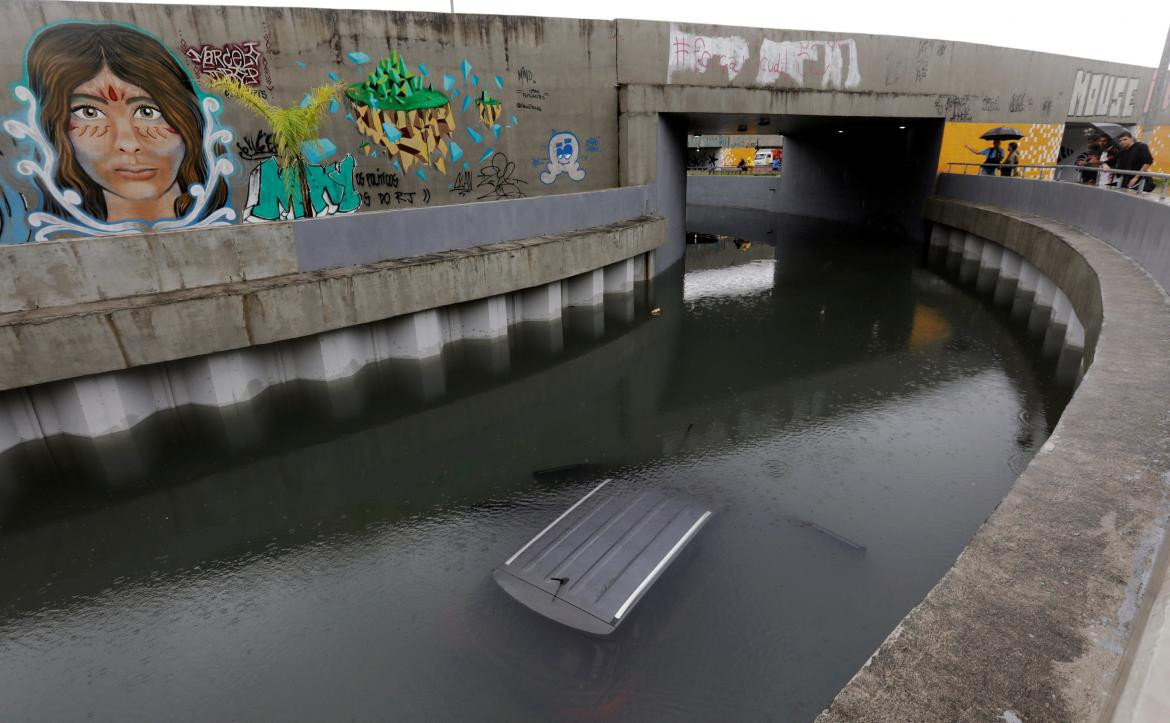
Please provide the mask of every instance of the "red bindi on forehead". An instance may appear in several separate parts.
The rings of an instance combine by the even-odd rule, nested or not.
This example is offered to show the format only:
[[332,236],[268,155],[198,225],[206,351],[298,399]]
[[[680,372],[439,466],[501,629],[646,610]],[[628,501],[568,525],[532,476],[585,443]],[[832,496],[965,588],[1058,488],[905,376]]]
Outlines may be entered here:
[[148,95],[145,91],[127,82],[110,72],[108,68],[103,67],[102,71],[88,81],[82,84],[75,92],[97,96],[108,102],[124,102],[131,97],[138,95]]

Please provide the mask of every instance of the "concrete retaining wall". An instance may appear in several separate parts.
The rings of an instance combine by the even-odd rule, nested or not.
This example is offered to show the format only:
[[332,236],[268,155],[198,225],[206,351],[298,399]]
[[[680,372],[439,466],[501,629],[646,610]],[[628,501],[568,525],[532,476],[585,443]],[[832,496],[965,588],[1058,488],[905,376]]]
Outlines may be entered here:
[[[650,218],[610,227],[355,268],[309,273],[135,300],[133,304],[85,305],[70,315],[23,319],[3,327],[5,351],[0,402],[0,451],[54,435],[97,437],[128,430],[159,412],[187,405],[227,406],[250,400],[270,387],[294,381],[333,381],[349,378],[374,362],[420,362],[439,356],[447,344],[463,340],[491,371],[508,365],[510,330],[520,325],[545,351],[559,351],[562,341],[561,314],[580,309],[577,325],[598,336],[604,331],[607,312],[632,320],[635,287],[653,275],[653,250],[663,242],[665,221]],[[427,390],[442,380],[428,380],[426,365],[410,370]]]
[[1170,204],[1154,202],[1154,197],[1140,197],[1133,194],[1072,183],[1037,182],[1025,179],[988,177],[956,174],[940,174],[936,193],[940,196],[955,198],[1060,220],[1112,245],[1141,266],[1165,289],[1170,289]]
[[342,218],[261,224],[4,246],[0,245],[0,313],[59,306],[268,278],[290,274],[418,256],[619,223],[653,213],[647,187],[629,187],[579,194],[366,214]]
[[648,252],[662,243],[665,222],[654,217],[587,230],[366,265],[303,273],[87,303],[0,314],[0,390],[281,341],[533,287],[591,271]]
[[[930,218],[948,227],[947,242],[959,237],[972,258],[979,241],[988,240],[1052,274],[1083,321],[1092,363],[1050,438],[942,580],[900,624],[818,720],[825,721],[1000,720],[1097,721],[1110,713],[1126,663],[1126,650],[1141,624],[1170,516],[1170,418],[1170,309],[1165,294],[1138,266],[1109,245],[1069,225],[1015,211],[946,198],[935,198],[926,208]],[[1024,182],[1047,187],[1035,194],[1062,193],[1060,185]],[[1109,238],[1112,243],[1125,247],[1127,239]],[[957,185],[944,186],[955,196]]]
[[781,176],[764,176],[754,177],[689,175],[687,179],[687,204],[748,209],[766,211],[778,211]]

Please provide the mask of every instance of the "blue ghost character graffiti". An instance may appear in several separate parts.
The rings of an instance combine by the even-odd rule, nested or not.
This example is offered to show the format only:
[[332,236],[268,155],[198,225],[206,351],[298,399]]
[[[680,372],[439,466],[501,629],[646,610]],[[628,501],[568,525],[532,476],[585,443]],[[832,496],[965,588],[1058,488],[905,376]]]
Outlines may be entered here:
[[571,181],[579,181],[585,178],[587,172],[579,166],[580,145],[577,137],[572,131],[553,131],[550,135],[548,146],[549,159],[546,170],[540,174],[540,180],[545,184],[552,184],[560,174],[566,174]]
[[15,140],[31,143],[32,154],[15,163],[16,174],[33,179],[39,198],[31,202],[26,224],[37,242],[61,235],[88,236],[228,224],[236,218],[228,203],[227,176],[234,166],[223,154],[232,133],[217,126],[220,100],[202,93],[180,61],[156,38],[136,28],[121,24],[68,21],[44,27],[31,42],[25,57],[24,80],[14,88],[15,97],[26,106],[23,119],[11,118],[2,125]]

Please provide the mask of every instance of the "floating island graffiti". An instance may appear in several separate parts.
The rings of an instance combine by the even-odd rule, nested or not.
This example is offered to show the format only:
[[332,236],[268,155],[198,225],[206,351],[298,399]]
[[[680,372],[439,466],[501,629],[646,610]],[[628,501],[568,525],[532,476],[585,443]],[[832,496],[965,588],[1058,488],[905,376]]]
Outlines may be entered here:
[[[496,152],[488,139],[499,139],[503,130],[518,123],[514,114],[502,126],[503,104],[480,85],[480,75],[472,73],[472,65],[465,58],[458,65],[463,80],[462,88],[455,73],[441,73],[441,89],[428,82],[431,73],[424,64],[417,64],[417,73],[412,71],[401,54],[395,50],[375,66],[365,79],[346,87],[345,96],[351,110],[347,118],[353,122],[364,137],[359,147],[366,156],[375,157],[384,153],[397,171],[405,172],[415,168],[415,174],[425,181],[427,166],[443,173],[463,159],[464,149],[455,138],[458,130],[464,144],[486,146],[477,159],[482,164]],[[356,51],[347,54],[350,60],[360,66],[371,61],[367,54]],[[493,81],[499,90],[504,89],[503,78],[496,74]],[[462,169],[470,169],[470,163],[462,160]],[[474,104],[476,115],[469,113]],[[483,130],[476,129],[481,122]]]
[[[410,72],[397,51],[393,51],[390,57],[383,59],[365,81],[349,86],[345,93],[352,106],[354,118],[359,130],[407,170],[415,163],[434,166],[445,174],[445,161],[457,124],[447,96],[429,86],[423,87],[422,78]],[[361,147],[368,156],[376,149],[367,141]]]
[[502,111],[502,106],[499,100],[491,98],[486,91],[482,91],[480,97],[475,102],[479,111],[480,118],[484,125],[490,128],[497,123]]

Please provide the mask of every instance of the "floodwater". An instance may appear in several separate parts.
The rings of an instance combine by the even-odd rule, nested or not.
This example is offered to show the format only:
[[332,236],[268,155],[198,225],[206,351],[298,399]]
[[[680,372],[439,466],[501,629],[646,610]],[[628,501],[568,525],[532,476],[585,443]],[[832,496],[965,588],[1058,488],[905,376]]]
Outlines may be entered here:
[[[518,333],[504,355],[451,348],[444,366],[364,374],[351,384],[278,390],[243,409],[189,411],[101,447],[13,463],[0,489],[0,718],[6,720],[812,720],[947,569],[1048,434],[1071,392],[1035,344],[976,294],[921,268],[912,250],[832,227],[708,210],[691,217],[698,230],[729,235],[688,247],[687,271],[656,282],[649,298],[611,302],[604,316],[570,317],[563,348],[520,341],[547,338],[547,328]],[[509,598],[493,582],[490,571],[604,477],[620,488],[660,488],[706,504],[715,516],[611,637],[590,637],[543,619]]]

